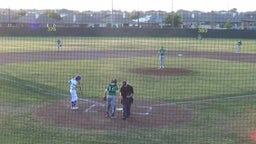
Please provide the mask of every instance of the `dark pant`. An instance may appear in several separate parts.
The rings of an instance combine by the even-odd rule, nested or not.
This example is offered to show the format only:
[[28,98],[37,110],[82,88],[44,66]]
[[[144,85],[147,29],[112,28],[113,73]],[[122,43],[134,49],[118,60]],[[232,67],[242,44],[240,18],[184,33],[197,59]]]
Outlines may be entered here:
[[122,101],[121,102],[123,106],[123,118],[126,118],[130,116],[131,112],[130,111],[132,102],[132,98],[122,98]]

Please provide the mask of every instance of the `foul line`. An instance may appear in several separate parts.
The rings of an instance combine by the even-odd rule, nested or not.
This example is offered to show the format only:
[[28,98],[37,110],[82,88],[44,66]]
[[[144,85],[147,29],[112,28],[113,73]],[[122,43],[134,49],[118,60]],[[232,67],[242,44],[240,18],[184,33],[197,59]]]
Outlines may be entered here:
[[[90,103],[91,103],[93,104],[88,107],[90,108],[85,109],[85,112],[98,112],[92,109],[99,106],[101,107],[105,107],[107,105],[90,99],[79,98],[78,100],[83,101]],[[136,107],[141,109],[145,109],[145,112],[139,112],[141,113],[137,112],[133,112],[133,114],[138,115],[149,115],[151,112],[153,108],[152,106],[136,106]],[[118,107],[117,110],[119,110],[119,109]],[[121,111],[122,109],[122,108],[120,109]]]

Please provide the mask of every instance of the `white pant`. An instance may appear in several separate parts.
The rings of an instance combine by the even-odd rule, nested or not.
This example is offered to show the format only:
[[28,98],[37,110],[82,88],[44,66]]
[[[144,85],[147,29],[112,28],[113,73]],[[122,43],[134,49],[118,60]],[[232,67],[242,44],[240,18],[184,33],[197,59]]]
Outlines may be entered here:
[[164,55],[160,55],[162,56],[159,56],[160,62],[160,68],[164,68],[165,64],[166,57]]
[[241,47],[239,44],[237,47],[237,53],[240,53]]
[[70,90],[71,96],[71,101],[73,102],[78,100],[78,98],[76,90]]

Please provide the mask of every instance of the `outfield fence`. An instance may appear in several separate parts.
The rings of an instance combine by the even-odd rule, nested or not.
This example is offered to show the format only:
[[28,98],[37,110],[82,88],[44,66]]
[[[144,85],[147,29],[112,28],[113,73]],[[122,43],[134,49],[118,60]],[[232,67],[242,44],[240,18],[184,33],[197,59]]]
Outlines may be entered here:
[[[99,37],[186,37],[197,38],[198,35],[200,31],[199,29],[182,29],[160,28],[57,28],[53,31],[49,31],[49,29],[47,28],[40,28],[36,29],[26,28],[0,28],[0,36],[23,36],[27,37],[36,36],[66,36]],[[245,38],[252,39],[256,38],[256,32],[253,30],[224,30],[214,29],[210,29],[201,34],[203,38]]]

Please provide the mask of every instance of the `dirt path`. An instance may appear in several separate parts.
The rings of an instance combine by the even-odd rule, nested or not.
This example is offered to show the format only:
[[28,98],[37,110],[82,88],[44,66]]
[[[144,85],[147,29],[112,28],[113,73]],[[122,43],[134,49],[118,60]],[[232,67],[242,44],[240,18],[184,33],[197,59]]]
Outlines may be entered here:
[[[9,63],[23,63],[27,62],[44,61],[51,61],[72,60],[94,59],[109,58],[123,58],[144,57],[156,57],[157,55],[157,51],[147,50],[141,50],[137,51],[76,51],[46,52],[39,52],[17,53],[0,53],[0,63],[1,65]],[[204,52],[182,51],[170,51],[167,56],[174,57],[178,57],[178,54],[182,54],[182,57],[198,57],[203,58],[216,59],[232,61],[246,62],[251,63],[255,63],[256,61],[256,55],[254,54],[240,54],[234,53],[208,52]]]

